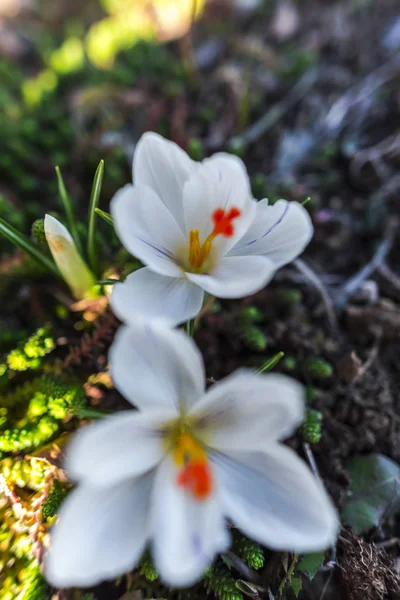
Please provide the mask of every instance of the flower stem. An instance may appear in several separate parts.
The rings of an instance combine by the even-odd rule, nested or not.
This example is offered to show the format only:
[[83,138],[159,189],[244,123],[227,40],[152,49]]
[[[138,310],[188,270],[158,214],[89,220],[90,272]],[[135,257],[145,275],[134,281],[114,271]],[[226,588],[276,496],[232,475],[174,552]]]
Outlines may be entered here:
[[194,336],[194,326],[195,322],[192,318],[191,320],[187,321],[185,327],[186,332],[189,337],[193,338]]

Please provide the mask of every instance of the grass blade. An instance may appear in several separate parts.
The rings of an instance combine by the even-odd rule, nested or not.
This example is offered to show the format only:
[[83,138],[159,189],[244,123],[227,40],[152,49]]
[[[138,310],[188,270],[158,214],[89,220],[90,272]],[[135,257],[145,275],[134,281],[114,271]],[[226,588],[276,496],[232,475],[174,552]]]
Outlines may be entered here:
[[62,175],[59,166],[56,166],[55,169],[57,177],[59,193],[63,206],[67,221],[69,231],[80,254],[82,254],[82,248],[81,243],[78,232],[77,225],[73,209],[72,202],[68,193],[66,189]]
[[96,209],[98,205],[102,187],[104,172],[104,160],[101,160],[98,166],[94,177],[90,201],[88,220],[88,246],[87,250],[88,254],[89,264],[93,272],[98,276],[98,260],[96,242],[96,229],[95,227],[97,214]]
[[257,371],[257,373],[264,373],[269,371],[273,369],[280,361],[284,356],[284,351],[283,353],[282,351],[277,353],[264,363],[263,364]]
[[51,272],[54,276],[60,277],[60,274],[55,264],[51,259],[41,252],[41,250],[32,243],[28,237],[18,231],[4,220],[0,218],[0,233],[4,235],[6,238],[36,261],[40,266]]
[[112,227],[114,228],[114,222],[112,216],[108,213],[98,208],[96,208],[95,211],[95,213],[99,216],[108,224]]

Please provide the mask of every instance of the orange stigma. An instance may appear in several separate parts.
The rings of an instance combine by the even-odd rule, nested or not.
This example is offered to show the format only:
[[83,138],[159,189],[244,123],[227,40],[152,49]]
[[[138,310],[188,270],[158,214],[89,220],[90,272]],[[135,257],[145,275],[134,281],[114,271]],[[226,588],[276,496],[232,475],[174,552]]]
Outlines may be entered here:
[[198,501],[204,500],[211,494],[212,488],[212,478],[208,462],[193,462],[184,467],[183,469],[178,475],[177,481],[179,486],[183,487]]
[[200,269],[211,250],[212,242],[216,236],[221,235],[231,238],[234,233],[234,228],[233,221],[241,215],[241,212],[238,208],[234,207],[227,211],[221,208],[216,209],[212,214],[212,220],[214,224],[214,228],[203,244],[200,244],[199,231],[196,229],[191,229],[190,234],[189,261],[191,266],[196,269]]
[[209,497],[212,492],[213,484],[212,475],[206,454],[202,447],[191,435],[184,433],[177,440],[174,452],[174,463],[181,468],[177,476],[177,483],[179,487],[183,487],[195,500],[202,501]]

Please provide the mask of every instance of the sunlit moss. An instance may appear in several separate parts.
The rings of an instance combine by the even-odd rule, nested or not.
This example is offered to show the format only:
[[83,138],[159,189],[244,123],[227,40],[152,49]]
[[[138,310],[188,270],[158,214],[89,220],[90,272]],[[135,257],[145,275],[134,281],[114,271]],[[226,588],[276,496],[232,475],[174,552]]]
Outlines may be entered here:
[[19,371],[36,370],[41,366],[43,358],[55,348],[55,343],[47,328],[39,328],[37,332],[27,339],[25,343],[19,348],[12,350],[8,355],[6,361],[9,369],[13,371]]
[[66,39],[62,46],[52,53],[49,60],[52,69],[58,73],[66,74],[76,71],[82,68],[85,58],[83,43],[79,38],[74,36]]
[[45,69],[39,73],[36,77],[25,80],[22,85],[22,93],[25,101],[28,106],[34,106],[40,103],[41,100],[44,95],[54,90],[57,85],[57,76],[55,72],[50,69]]
[[150,21],[139,22],[131,19],[126,14],[125,18],[118,17],[108,17],[92,25],[88,33],[86,40],[86,49],[89,60],[96,66],[100,68],[109,68],[113,65],[116,55],[123,50],[131,47],[138,41],[142,39],[151,39],[154,34],[154,28],[152,28]]
[[150,3],[152,10],[149,10],[149,2],[137,0],[134,4],[129,0],[102,0],[102,5],[110,16],[92,25],[86,39],[86,51],[91,62],[98,67],[106,69],[111,68],[118,53],[123,50],[130,48],[139,41],[156,38],[163,41],[180,37],[186,33],[190,27],[192,20],[200,16],[204,7],[205,0],[152,0]]

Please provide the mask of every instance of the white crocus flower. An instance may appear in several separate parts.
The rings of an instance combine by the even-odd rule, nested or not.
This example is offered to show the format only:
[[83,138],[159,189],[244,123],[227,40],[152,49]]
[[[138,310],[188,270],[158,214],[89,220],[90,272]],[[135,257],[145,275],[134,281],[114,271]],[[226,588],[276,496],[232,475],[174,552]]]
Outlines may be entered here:
[[45,565],[46,578],[56,587],[89,586],[131,570],[140,558],[146,546],[150,543],[157,570],[164,582],[174,587],[190,585],[197,580],[216,554],[228,549],[230,540],[225,517],[253,539],[273,549],[307,552],[323,549],[334,543],[338,524],[336,513],[327,495],[303,461],[290,449],[279,442],[294,431],[303,418],[303,387],[295,381],[280,375],[261,375],[248,371],[238,371],[206,392],[203,360],[193,341],[180,332],[157,325],[138,324],[121,328],[111,349],[111,372],[116,387],[139,411],[125,411],[90,425],[77,433],[67,453],[66,470],[79,484],[62,505],[59,520],[52,533],[51,545]]
[[143,135],[136,148],[133,164],[134,186],[128,185],[117,192],[110,205],[117,233],[125,247],[147,266],[129,275],[125,281],[116,285],[112,297],[113,309],[122,320],[129,323],[139,315],[149,318],[164,317],[175,325],[193,318],[201,309],[205,292],[221,298],[240,298],[257,292],[270,280],[277,269],[296,258],[312,238],[313,228],[308,213],[300,203],[281,200],[269,207],[267,199],[257,203],[252,197],[249,181],[244,164],[239,158],[225,153],[219,153],[200,163],[192,161],[185,152],[175,144],[152,132]]
[[74,297],[79,300],[90,295],[96,283],[94,276],[80,255],[72,238],[66,227],[56,219],[50,215],[46,214],[44,221],[45,236],[54,260],[63,278],[69,287]]

